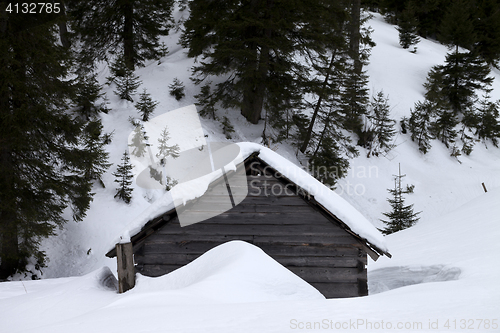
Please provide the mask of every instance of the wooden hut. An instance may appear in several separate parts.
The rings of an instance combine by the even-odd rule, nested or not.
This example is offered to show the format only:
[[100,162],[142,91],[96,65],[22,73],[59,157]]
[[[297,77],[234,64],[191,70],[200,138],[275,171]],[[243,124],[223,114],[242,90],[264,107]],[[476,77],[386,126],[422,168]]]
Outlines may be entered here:
[[[155,277],[168,273],[190,262],[209,250],[223,243],[233,240],[242,240],[259,247],[271,257],[320,291],[326,298],[334,298],[363,296],[368,294],[367,279],[367,253],[375,260],[381,255],[391,255],[383,247],[368,240],[352,229],[350,225],[343,221],[310,193],[270,165],[256,151],[245,158],[241,167],[246,175],[248,186],[248,194],[245,199],[231,209],[201,222],[184,227],[180,225],[177,210],[171,209],[160,213],[141,227],[140,231],[131,235],[131,242],[125,245],[119,244],[107,253],[108,257],[118,256],[119,277],[121,292],[133,287],[134,265],[135,271],[146,276]],[[208,193],[190,204],[196,203],[200,210],[207,210],[217,206],[217,193]],[[132,263],[132,251],[135,263]]]

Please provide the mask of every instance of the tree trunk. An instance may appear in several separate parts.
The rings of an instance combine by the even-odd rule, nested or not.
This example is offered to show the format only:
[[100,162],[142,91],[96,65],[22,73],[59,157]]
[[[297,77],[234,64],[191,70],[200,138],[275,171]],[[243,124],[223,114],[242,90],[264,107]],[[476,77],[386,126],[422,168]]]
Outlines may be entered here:
[[[313,127],[321,106],[323,100],[322,95],[320,95],[316,104],[313,114],[311,118],[311,121],[307,131],[305,139],[300,148],[300,151],[304,154],[309,144],[310,140],[312,136]],[[322,86],[322,91],[326,89],[334,63],[336,52],[333,52],[329,65],[325,79]]]
[[2,218],[0,226],[0,257],[1,261],[0,266],[0,280],[5,279],[15,273],[20,267],[19,249],[17,227],[15,219],[11,216],[11,212],[2,211],[1,214]]
[[133,19],[133,1],[127,1],[123,8],[124,21],[123,36],[124,57],[124,61],[127,68],[131,70],[135,70],[135,61],[134,42]]
[[61,6],[61,13],[62,19],[63,20],[58,23],[60,39],[62,44],[64,48],[69,48],[71,47],[71,43],[68,37],[68,33],[66,21],[67,21],[66,15],[66,11],[64,3],[62,3]]
[[[250,62],[249,66],[253,72],[251,78],[245,78],[246,83],[244,84],[243,97],[241,108],[241,113],[250,123],[257,124],[261,116],[265,98],[267,81],[269,69],[270,55],[268,46],[252,45],[255,49],[255,60]],[[272,38],[272,33],[271,29],[265,28],[261,37],[263,37],[267,40]],[[251,4],[255,11],[257,16],[260,14],[258,12],[259,0],[253,0]],[[266,5],[267,13],[269,14],[273,5],[273,1],[269,0]],[[263,19],[271,20],[270,15],[266,15]]]
[[241,108],[241,113],[250,123],[257,124],[260,118],[264,102],[265,88],[264,83],[259,80],[252,80],[254,82],[247,85],[247,86],[243,93],[243,100]]
[[318,142],[317,146],[312,156],[313,157],[315,157],[317,154],[319,150],[322,145],[323,140],[327,131],[328,131],[330,120],[331,115],[331,111],[330,111],[325,121],[325,125],[318,141]]
[[[260,54],[256,55],[258,59],[258,68],[253,72],[253,77],[244,80],[250,81],[245,86],[243,93],[243,99],[241,109],[241,114],[250,122],[256,125],[261,117],[261,114],[264,103],[266,88],[266,83],[268,75],[269,61],[269,49],[266,47],[261,47]],[[270,35],[270,31],[267,29],[265,33]]]
[[360,74],[362,71],[362,64],[360,58],[360,19],[361,5],[360,0],[352,0],[351,15],[351,19],[349,27],[350,45],[349,44],[350,54],[351,57],[354,61],[354,68],[356,74]]

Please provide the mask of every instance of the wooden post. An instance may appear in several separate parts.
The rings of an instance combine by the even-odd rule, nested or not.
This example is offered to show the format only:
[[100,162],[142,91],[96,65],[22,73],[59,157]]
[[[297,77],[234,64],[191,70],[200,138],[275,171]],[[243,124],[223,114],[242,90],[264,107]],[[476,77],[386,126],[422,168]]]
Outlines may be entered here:
[[131,289],[135,286],[135,271],[133,257],[133,250],[132,243],[130,242],[128,243],[120,244],[116,244],[117,260],[118,281],[119,293],[123,293]]
[[487,192],[487,190],[485,185],[483,181],[482,185],[485,192],[486,194]]

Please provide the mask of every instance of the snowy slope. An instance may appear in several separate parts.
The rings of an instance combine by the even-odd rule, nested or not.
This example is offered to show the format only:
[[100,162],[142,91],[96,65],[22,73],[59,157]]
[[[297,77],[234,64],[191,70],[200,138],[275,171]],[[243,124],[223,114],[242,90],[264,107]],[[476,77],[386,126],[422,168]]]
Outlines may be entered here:
[[[500,187],[500,151],[489,142],[487,147],[482,143],[477,143],[471,155],[459,157],[460,162],[450,156],[443,144],[436,140],[432,140],[432,149],[425,155],[420,153],[415,143],[411,141],[410,136],[397,133],[394,143],[398,146],[386,156],[377,158],[367,158],[362,149],[359,157],[351,161],[351,171],[347,177],[339,181],[338,191],[362,213],[372,219],[375,225],[382,226],[378,219],[385,217],[380,213],[389,211],[390,207],[386,200],[388,193],[386,189],[394,186],[393,175],[398,174],[398,164],[401,164],[401,173],[407,175],[402,183],[415,185],[415,193],[407,197],[408,203],[414,203],[415,211],[422,211],[421,217],[425,219],[443,215],[484,193],[481,182],[489,189]],[[372,96],[382,90],[389,98],[392,118],[399,122],[402,116],[410,117],[410,111],[418,100],[423,101],[425,91],[423,84],[431,67],[438,64],[444,64],[447,48],[439,43],[424,39],[417,45],[419,51],[415,54],[401,48],[398,43],[398,33],[394,26],[387,24],[379,14],[374,14],[374,18],[368,23],[374,30],[372,37],[377,44],[372,51],[367,69],[369,76],[369,86]],[[494,69],[491,74],[495,79],[492,85],[493,90],[491,94],[493,100],[500,100],[500,71]]]
[[[387,189],[393,185],[393,175],[397,173],[400,162],[405,184],[415,184],[415,193],[407,196],[407,203],[414,203],[415,211],[422,211],[422,221],[440,216],[453,210],[484,193],[481,185],[483,181],[488,189],[500,188],[500,149],[477,143],[471,156],[460,156],[461,164],[451,158],[443,145],[436,141],[432,142],[432,148],[427,155],[422,155],[407,135],[398,134],[394,142],[398,146],[385,157],[367,158],[362,149],[359,157],[351,161],[351,169],[347,177],[339,181],[336,192],[358,210],[376,226],[381,227],[382,212],[390,211]],[[127,148],[128,136],[134,129],[127,118],[139,116],[132,103],[121,100],[113,93],[114,87],[105,87],[113,111],[102,115],[105,130],[113,133],[113,141],[109,147],[111,162],[115,163],[103,177],[106,189],[95,186],[94,190],[96,194],[87,218],[81,223],[68,223],[58,236],[45,241],[43,247],[52,261],[44,271],[44,277],[57,277],[83,275],[106,265],[113,270],[116,266],[114,260],[105,258],[104,254],[129,223],[142,213],[162,193],[135,188],[132,203],[127,205],[113,199],[115,184],[113,174],[123,152]],[[398,34],[394,26],[387,24],[378,13],[369,23],[374,30],[373,38],[377,45],[372,51],[370,64],[367,68],[370,79],[369,88],[374,92],[381,90],[389,96],[393,118],[398,119],[402,116],[410,114],[410,109],[416,101],[423,99],[423,86],[427,73],[433,65],[443,63],[447,48],[435,42],[421,39],[416,55],[398,46]],[[146,88],[159,103],[153,117],[159,116],[169,111],[194,103],[198,90],[189,79],[190,69],[194,60],[186,58],[185,51],[176,44],[179,35],[178,31],[165,39],[170,51],[160,64],[152,61],[136,71],[143,83],[139,90]],[[238,111],[220,111],[220,116],[227,114],[235,128],[234,141],[260,142],[263,125],[252,125],[243,120]],[[219,124],[209,119],[202,119],[202,126],[208,141],[226,141]],[[186,98],[177,102],[168,92],[168,86],[176,76],[186,85]],[[299,163],[292,148],[287,145],[274,145],[270,148],[294,163]],[[495,69],[492,97],[500,100],[500,72]],[[104,65],[99,76],[102,83],[110,73]],[[179,19],[182,13],[177,13]]]

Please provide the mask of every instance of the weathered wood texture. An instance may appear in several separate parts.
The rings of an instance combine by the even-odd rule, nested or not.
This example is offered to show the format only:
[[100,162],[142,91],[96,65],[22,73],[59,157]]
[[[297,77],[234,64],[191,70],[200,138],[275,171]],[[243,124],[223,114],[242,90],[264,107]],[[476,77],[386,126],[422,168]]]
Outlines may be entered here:
[[[199,223],[181,228],[177,218],[173,219],[155,233],[148,237],[135,253],[136,267],[139,273],[149,276],[159,276],[170,272],[190,262],[209,250],[225,242],[233,240],[242,240],[255,245],[293,272],[314,286],[328,298],[361,296],[367,295],[366,270],[367,257],[362,244],[358,240],[332,221],[301,197],[301,192],[291,185],[265,174],[258,176],[248,176],[249,194],[239,205],[224,213]],[[199,214],[217,209],[217,202],[225,200],[223,196],[228,194],[210,192],[198,206]]]
[[133,252],[133,248],[132,243],[127,243],[123,244],[116,244],[117,258],[118,285],[119,293],[123,293],[131,289],[135,286],[135,273]]

